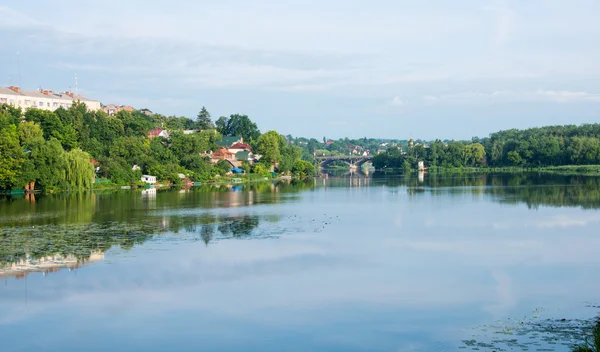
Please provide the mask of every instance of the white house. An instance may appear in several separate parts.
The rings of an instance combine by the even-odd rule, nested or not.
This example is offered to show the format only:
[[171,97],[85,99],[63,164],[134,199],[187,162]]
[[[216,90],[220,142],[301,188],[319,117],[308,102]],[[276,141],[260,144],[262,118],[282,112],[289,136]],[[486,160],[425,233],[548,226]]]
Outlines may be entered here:
[[142,181],[149,184],[154,184],[158,181],[156,181],[156,176],[144,175],[141,177],[141,181]]
[[70,92],[56,93],[51,90],[28,91],[15,86],[11,86],[7,88],[0,87],[0,104],[7,104],[15,107],[19,107],[24,110],[31,108],[54,111],[60,107],[67,109],[72,106],[75,102],[79,101],[85,105],[89,111],[96,111],[101,109],[100,102],[88,99],[80,95],[76,95]]

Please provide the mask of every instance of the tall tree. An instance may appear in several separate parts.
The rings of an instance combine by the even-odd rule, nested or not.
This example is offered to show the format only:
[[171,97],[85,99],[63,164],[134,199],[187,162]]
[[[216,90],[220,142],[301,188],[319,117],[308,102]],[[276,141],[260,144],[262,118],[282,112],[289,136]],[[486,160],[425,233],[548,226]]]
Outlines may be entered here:
[[[220,133],[224,136],[240,136],[248,143],[255,141],[257,141],[260,135],[260,131],[255,123],[251,121],[247,115],[234,114],[227,118],[220,118],[217,121],[217,128]],[[225,122],[225,127],[222,126],[223,122]]]
[[228,119],[226,116],[220,116],[215,123],[215,126],[217,130],[221,135],[226,136],[227,129],[227,125]]
[[205,130],[215,128],[211,119],[211,115],[205,107],[203,106],[200,112],[198,113],[197,118],[197,125],[200,130]]
[[257,152],[262,155],[261,160],[271,163],[275,163],[279,162],[281,157],[280,150],[280,138],[279,134],[275,131],[270,131],[263,134],[258,138],[257,143]]
[[24,154],[19,143],[16,125],[10,124],[0,130],[0,188],[11,188],[19,183],[19,177],[21,173],[21,167],[24,161]]
[[94,168],[90,161],[91,157],[89,154],[79,149],[74,149],[65,154],[66,162],[66,180],[72,188],[79,189],[79,190],[91,188],[94,176]]

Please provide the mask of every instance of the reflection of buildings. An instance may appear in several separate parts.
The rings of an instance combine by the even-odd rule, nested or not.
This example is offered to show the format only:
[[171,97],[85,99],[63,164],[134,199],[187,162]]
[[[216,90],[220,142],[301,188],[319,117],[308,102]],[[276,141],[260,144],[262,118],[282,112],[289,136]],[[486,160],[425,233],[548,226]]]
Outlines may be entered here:
[[65,268],[70,270],[79,268],[91,262],[99,261],[104,259],[104,252],[91,252],[89,258],[84,260],[76,257],[73,255],[64,256],[58,255],[48,256],[37,259],[31,258],[28,254],[25,259],[19,261],[11,264],[5,267],[0,267],[0,278],[10,277],[15,276],[17,279],[26,277],[30,272],[41,272],[45,275],[52,272],[57,272]]

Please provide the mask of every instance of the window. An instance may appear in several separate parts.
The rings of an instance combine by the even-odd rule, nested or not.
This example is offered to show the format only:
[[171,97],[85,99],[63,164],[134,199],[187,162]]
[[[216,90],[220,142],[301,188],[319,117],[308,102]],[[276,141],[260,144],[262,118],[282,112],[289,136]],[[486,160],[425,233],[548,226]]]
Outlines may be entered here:
[[29,105],[31,101],[29,100],[25,100],[24,103],[25,105]]
[[47,103],[47,107],[50,107],[50,103],[48,101]]
[[43,102],[39,102],[39,106],[42,107],[43,107]]
[[14,105],[15,104],[15,100],[13,99],[11,99],[10,102],[10,104]]
[[53,107],[58,107],[58,103],[56,102],[54,102],[53,105]]
[[7,102],[7,98],[0,98],[0,102],[5,103]]

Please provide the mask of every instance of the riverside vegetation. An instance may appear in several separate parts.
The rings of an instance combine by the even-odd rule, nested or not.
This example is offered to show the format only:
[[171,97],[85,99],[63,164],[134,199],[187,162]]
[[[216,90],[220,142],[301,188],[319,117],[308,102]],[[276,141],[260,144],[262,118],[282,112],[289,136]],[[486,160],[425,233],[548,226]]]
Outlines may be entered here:
[[[520,130],[500,131],[482,139],[475,137],[470,141],[453,141],[391,140],[368,138],[356,139],[322,140],[284,136],[275,131],[261,133],[257,125],[246,115],[235,114],[212,121],[210,113],[203,107],[196,119],[156,114],[148,116],[138,111],[120,111],[112,117],[101,111],[90,112],[81,104],[75,104],[68,109],[60,108],[53,112],[34,109],[22,111],[5,104],[0,107],[0,189],[21,189],[27,184],[41,191],[90,189],[95,177],[109,179],[111,186],[136,184],[143,174],[155,175],[159,179],[175,185],[182,184],[178,174],[183,174],[195,181],[209,181],[228,172],[231,166],[223,160],[213,165],[205,153],[219,149],[217,142],[224,136],[240,136],[263,158],[254,165],[244,162],[242,166],[249,178],[271,177],[271,170],[300,177],[312,176],[315,171],[314,155],[347,155],[356,149],[368,151],[373,155],[373,166],[380,170],[401,169],[407,172],[416,169],[419,161],[423,161],[430,171],[472,168],[540,168],[567,173],[600,173],[600,124],[553,126]],[[168,138],[148,138],[148,132],[155,128],[164,128],[171,132]],[[100,165],[97,173],[89,160],[93,159]],[[188,129],[196,129],[199,133],[183,134]],[[133,165],[138,165],[140,169],[134,170]]]
[[[27,184],[43,191],[51,191],[55,189],[78,190],[91,188],[94,177],[110,179],[112,185],[127,185],[138,182],[143,174],[155,175],[159,179],[178,186],[182,181],[177,174],[183,174],[195,181],[206,181],[227,173],[231,167],[225,160],[212,165],[206,153],[219,148],[217,143],[223,135],[240,136],[264,157],[253,166],[245,162],[242,167],[246,172],[263,177],[270,177],[272,165],[277,165],[277,172],[302,177],[314,174],[313,164],[302,159],[302,150],[274,131],[261,134],[256,124],[245,115],[234,114],[228,117],[221,117],[213,124],[210,114],[204,107],[195,119],[155,114],[148,116],[138,111],[120,111],[112,117],[101,111],[87,111],[84,104],[75,104],[68,109],[60,108],[53,112],[30,108],[24,112],[5,104],[0,107],[0,189],[21,189]],[[171,132],[168,138],[148,138],[148,132],[155,128],[164,128]],[[183,130],[196,129],[198,133],[184,134]],[[100,165],[96,172],[91,160]]]

